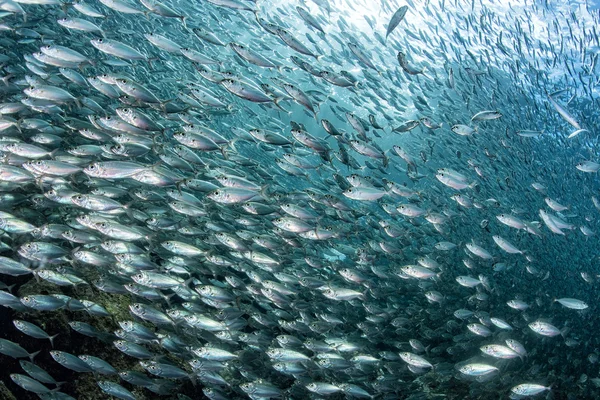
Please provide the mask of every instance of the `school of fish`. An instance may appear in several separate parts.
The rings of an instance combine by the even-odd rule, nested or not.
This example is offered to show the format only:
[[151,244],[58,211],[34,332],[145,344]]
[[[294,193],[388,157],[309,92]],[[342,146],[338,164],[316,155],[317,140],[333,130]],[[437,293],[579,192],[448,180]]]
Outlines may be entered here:
[[599,157],[596,129],[600,117],[598,9],[590,2],[458,0],[72,0],[0,0],[0,274],[2,399],[403,399],[591,399],[600,397],[600,324],[595,316],[598,283]]

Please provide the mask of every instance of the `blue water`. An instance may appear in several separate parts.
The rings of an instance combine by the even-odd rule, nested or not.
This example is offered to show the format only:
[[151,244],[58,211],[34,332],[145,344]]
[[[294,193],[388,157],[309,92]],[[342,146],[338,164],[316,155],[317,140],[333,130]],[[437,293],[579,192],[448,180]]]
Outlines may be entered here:
[[[287,1],[216,0],[64,3],[57,0],[42,5],[2,1],[0,159],[0,266],[2,399],[200,399],[282,398],[473,399],[512,398],[593,399],[599,396],[596,310],[598,231],[597,67],[599,50],[597,2]],[[100,358],[115,369],[91,364],[94,374],[60,361],[52,350]],[[15,326],[15,319],[35,324],[42,332]],[[29,370],[28,358],[53,378]],[[393,15],[402,15],[407,10],[394,29],[388,29]],[[146,355],[122,350],[128,344]]]

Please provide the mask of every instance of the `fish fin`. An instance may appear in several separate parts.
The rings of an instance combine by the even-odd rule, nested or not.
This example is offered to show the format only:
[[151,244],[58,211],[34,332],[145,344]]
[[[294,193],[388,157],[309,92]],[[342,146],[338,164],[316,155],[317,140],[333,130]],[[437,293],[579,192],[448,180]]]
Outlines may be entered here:
[[370,289],[370,288],[367,287],[360,295],[359,298],[360,298],[364,301],[366,301],[368,293]]
[[21,122],[22,122],[24,118],[22,118],[16,121],[16,125],[15,125],[20,134],[22,134],[23,133],[21,127]]
[[[11,74],[9,74],[7,75],[1,79],[3,83],[7,86],[9,85],[9,79],[13,78],[15,76]],[[3,66],[5,65],[3,64],[2,64]]]
[[146,58],[145,60],[148,64],[149,68],[153,69],[152,61],[156,61],[160,59],[159,57],[152,57],[150,58]]
[[259,192],[260,196],[264,199],[267,200],[268,198],[268,192],[269,186],[270,185],[266,184],[262,186]]
[[51,344],[51,347],[54,348],[54,339],[61,333],[57,333],[57,334],[50,336],[48,338]]
[[240,137],[236,138],[235,138],[228,143],[229,147],[231,147],[233,151],[233,152],[237,153],[238,151],[236,147],[235,148],[235,143],[242,139],[238,138]]
[[222,155],[225,160],[228,160],[228,156],[226,152],[226,146],[222,146],[220,147],[219,148],[219,149]]
[[28,356],[31,362],[33,363],[34,359],[41,351],[40,349],[39,351],[38,351],[28,354]]
[[175,293],[170,293],[172,294],[164,295],[164,294],[161,296],[165,301],[166,302],[168,307],[172,307],[171,298],[177,294]]
[[286,114],[291,115],[292,113],[292,112],[285,109],[280,105],[280,103],[282,100],[286,100],[282,97],[279,97],[273,100],[273,101],[275,105],[286,113]]

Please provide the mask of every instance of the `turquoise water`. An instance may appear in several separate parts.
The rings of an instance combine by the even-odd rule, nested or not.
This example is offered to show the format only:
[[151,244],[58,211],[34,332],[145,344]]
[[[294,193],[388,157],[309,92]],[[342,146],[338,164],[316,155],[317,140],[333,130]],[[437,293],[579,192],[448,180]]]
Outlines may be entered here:
[[598,354],[595,316],[597,281],[598,156],[596,134],[598,95],[598,12],[595,3],[508,2],[270,1],[219,0],[180,2],[102,0],[82,2],[0,1],[2,94],[0,105],[0,281],[2,399],[191,399],[344,399],[479,399],[516,398],[595,399],[598,392]]

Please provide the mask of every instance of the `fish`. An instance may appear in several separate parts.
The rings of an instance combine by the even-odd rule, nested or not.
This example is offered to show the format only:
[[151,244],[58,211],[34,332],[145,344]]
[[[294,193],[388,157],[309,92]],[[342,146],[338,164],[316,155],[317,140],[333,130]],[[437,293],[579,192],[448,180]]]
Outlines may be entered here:
[[524,253],[507,240],[502,237],[498,235],[493,235],[495,236],[492,236],[494,242],[504,251],[510,254],[522,254]]
[[554,300],[558,302],[562,305],[567,308],[578,310],[584,310],[588,308],[589,307],[586,303],[582,301],[577,299],[567,298],[563,298]]
[[414,75],[423,74],[423,70],[416,69],[409,65],[405,53],[401,52],[397,52],[397,59],[403,71],[410,75]]
[[482,376],[494,373],[499,369],[491,365],[485,364],[474,363],[472,364],[468,364],[460,367],[459,371],[465,375],[474,376]]
[[550,390],[550,388],[539,384],[531,383],[525,383],[514,386],[511,390],[511,394],[512,393],[519,396],[523,396],[527,397],[536,395],[545,391]]
[[580,171],[587,173],[593,173],[598,172],[599,169],[600,171],[600,163],[599,163],[592,161],[584,161],[579,163],[574,167]]
[[144,55],[130,46],[124,43],[120,42],[116,40],[108,39],[93,39],[89,41],[96,49],[106,54],[114,56],[122,59],[129,60],[148,60],[148,58]]
[[275,29],[275,32],[284,43],[292,49],[301,54],[306,55],[313,57],[318,61],[322,56],[314,54],[313,52],[300,41],[293,36],[289,31],[283,28],[279,27]]
[[544,336],[553,337],[561,334],[561,331],[553,325],[549,323],[542,321],[534,321],[528,325],[531,330],[540,335]]
[[566,121],[576,129],[578,130],[582,129],[579,123],[571,114],[558,103],[555,101],[551,95],[548,95],[548,99],[551,104],[554,108],[561,116]]
[[387,39],[387,38],[396,28],[402,21],[405,17],[406,14],[408,10],[408,6],[404,5],[404,6],[399,7],[392,16],[388,25],[385,38]]
[[477,128],[472,128],[468,126],[460,124],[452,125],[451,129],[453,132],[461,136],[470,136],[477,132]]
[[369,68],[370,68],[377,71],[377,67],[373,64],[369,56],[365,53],[363,49],[361,49],[357,43],[350,43],[349,42],[348,47],[353,54],[365,65]]
[[10,376],[11,380],[21,387],[27,391],[39,394],[44,394],[51,393],[51,390],[45,386],[41,383],[27,376],[20,374],[11,374]]
[[594,318],[598,216],[598,144],[592,128],[597,126],[598,12],[557,2],[528,2],[515,8],[501,2],[386,2],[313,0],[276,3],[236,0],[194,2],[105,0],[98,1],[0,0],[0,77],[0,304],[11,317],[2,329],[0,348],[5,396],[20,399],[124,398],[233,399],[299,398],[495,398],[500,392],[512,398],[543,396],[589,398],[600,381],[591,375],[598,360],[597,322]]
[[477,113],[471,118],[471,122],[476,121],[493,120],[498,119],[502,117],[501,113],[497,111],[489,111],[485,110],[487,111],[482,111]]
[[26,321],[18,320],[12,320],[15,327],[26,335],[39,339],[48,339],[50,342],[52,347],[54,347],[54,340],[58,334],[50,336],[43,330],[34,324],[30,323]]
[[315,17],[312,16],[309,11],[302,7],[298,6],[297,5],[296,9],[301,18],[305,21],[307,25],[311,27],[316,29],[322,33],[326,33],[325,32],[323,28]]

